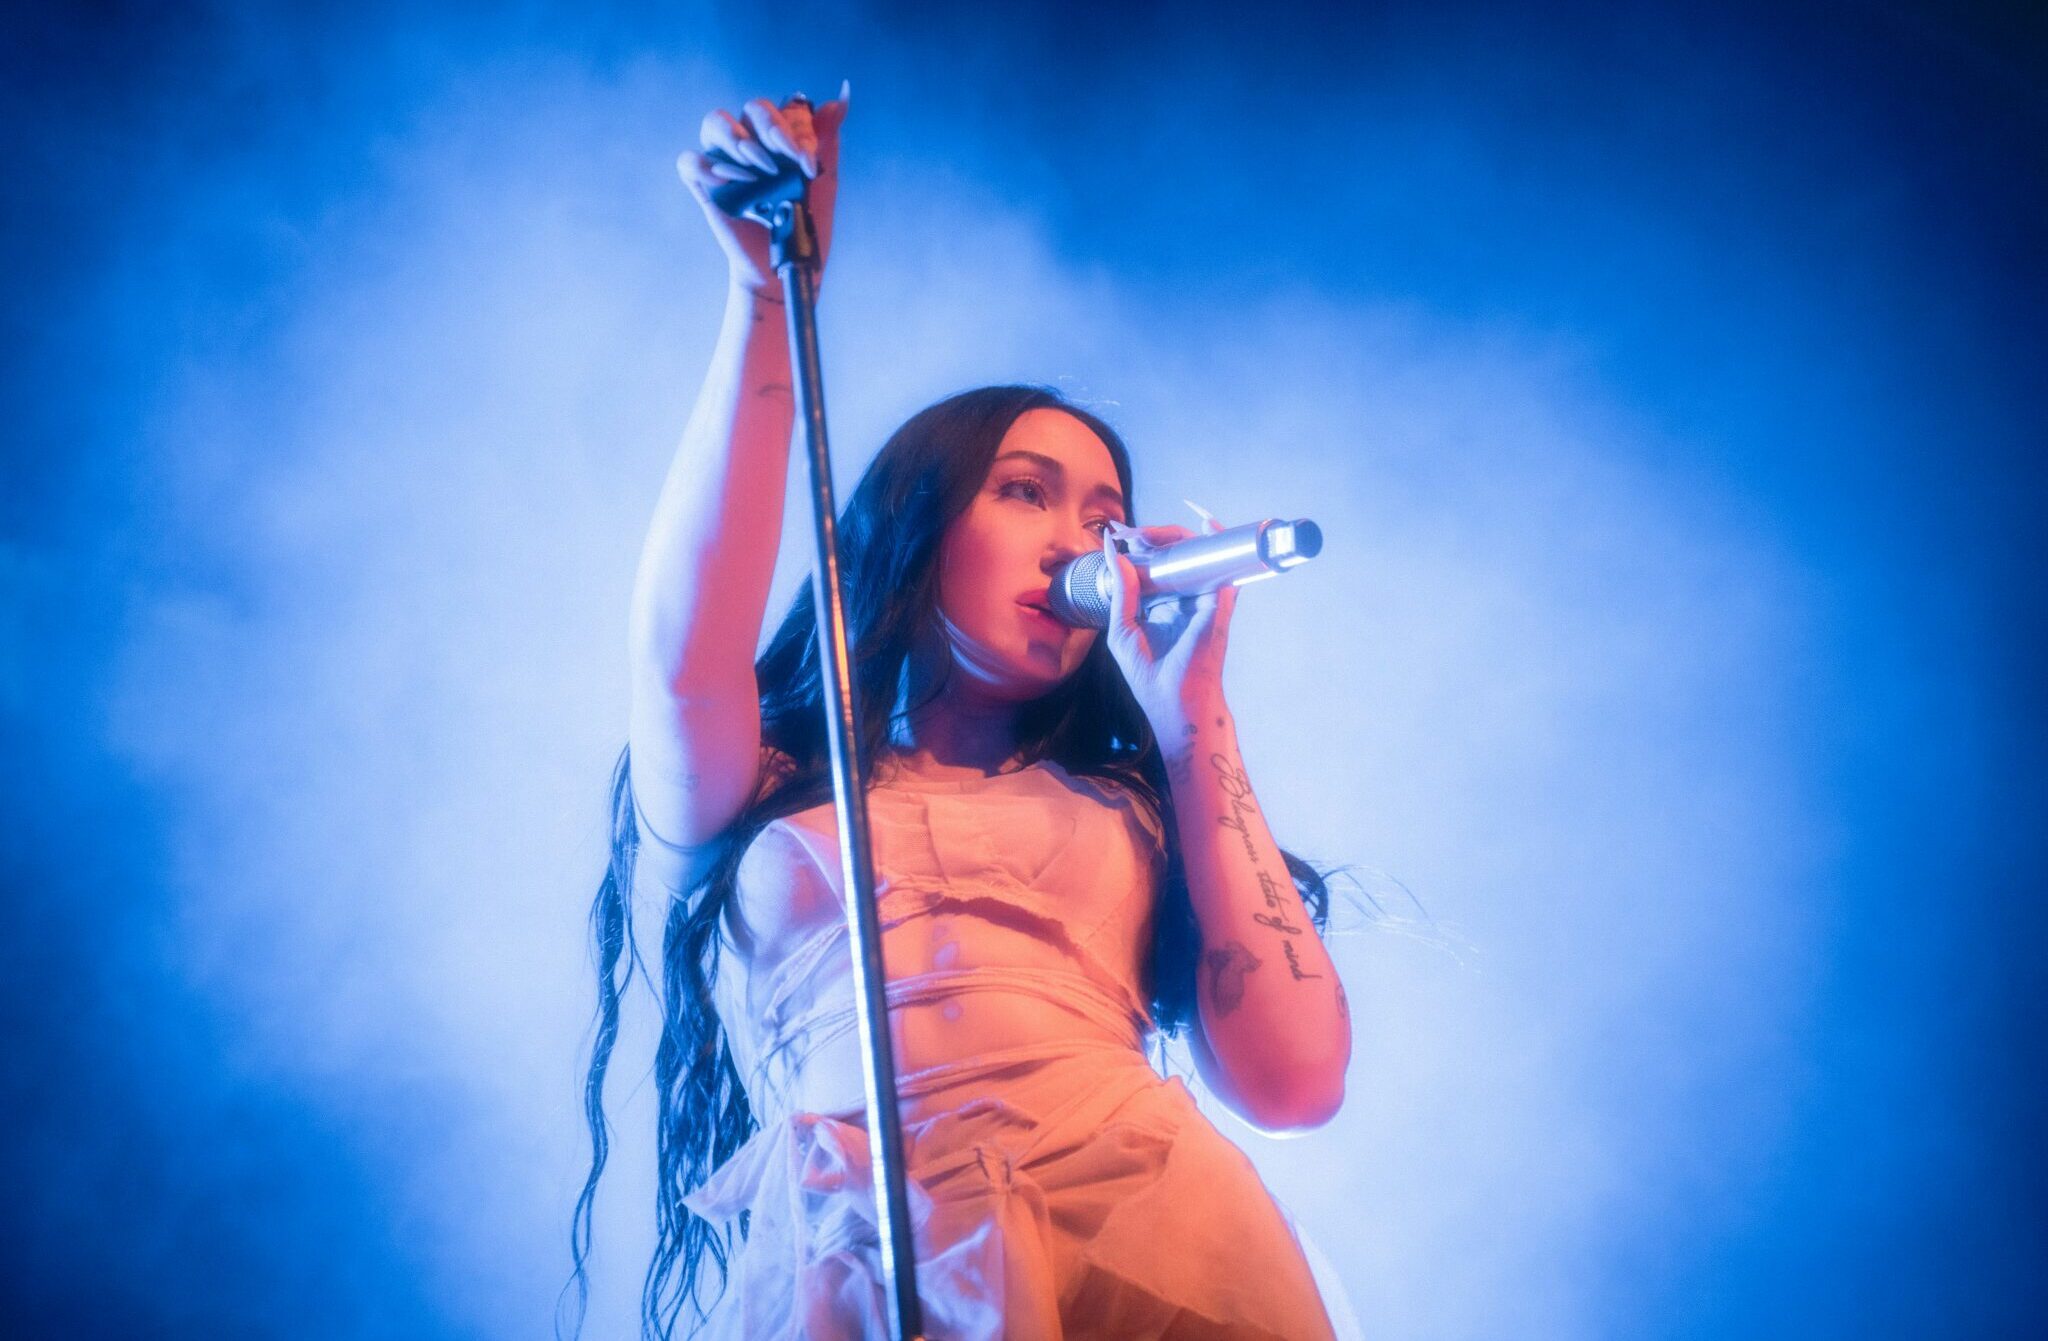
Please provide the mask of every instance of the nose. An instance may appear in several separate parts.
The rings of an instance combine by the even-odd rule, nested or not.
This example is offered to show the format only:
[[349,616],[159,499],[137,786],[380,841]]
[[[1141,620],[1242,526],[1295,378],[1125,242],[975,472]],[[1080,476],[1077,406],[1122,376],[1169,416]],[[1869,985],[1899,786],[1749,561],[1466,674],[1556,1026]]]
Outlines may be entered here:
[[1043,569],[1048,576],[1054,575],[1073,560],[1089,552],[1098,552],[1100,548],[1100,538],[1095,532],[1084,532],[1086,541],[1065,536],[1053,542],[1042,565]]

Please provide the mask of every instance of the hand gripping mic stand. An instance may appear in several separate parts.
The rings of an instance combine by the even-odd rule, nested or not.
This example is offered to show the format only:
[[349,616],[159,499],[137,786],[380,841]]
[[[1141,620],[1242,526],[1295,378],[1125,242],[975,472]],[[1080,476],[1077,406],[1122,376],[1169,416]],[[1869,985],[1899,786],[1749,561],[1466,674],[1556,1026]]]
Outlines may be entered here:
[[922,1341],[924,1322],[916,1285],[914,1242],[909,1217],[878,919],[874,899],[872,858],[842,593],[833,493],[815,318],[818,242],[807,202],[807,178],[785,159],[778,175],[753,181],[727,183],[709,192],[714,205],[729,214],[754,218],[770,228],[772,262],[783,283],[797,402],[808,447],[815,544],[813,591],[839,832],[864,1072],[869,1139],[880,1246],[888,1298],[890,1334],[899,1341]]

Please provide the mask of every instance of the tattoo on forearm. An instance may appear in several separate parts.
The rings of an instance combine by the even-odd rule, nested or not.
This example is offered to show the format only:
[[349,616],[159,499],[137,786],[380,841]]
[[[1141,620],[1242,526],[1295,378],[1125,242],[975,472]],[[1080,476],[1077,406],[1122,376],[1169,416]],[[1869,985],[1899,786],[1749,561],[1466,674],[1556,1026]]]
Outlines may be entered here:
[[1256,871],[1261,897],[1267,911],[1253,914],[1253,920],[1258,924],[1291,936],[1301,935],[1303,929],[1292,921],[1290,915],[1290,902],[1298,900],[1291,889],[1283,893],[1279,882],[1261,865]]
[[1168,772],[1171,785],[1185,789],[1191,782],[1195,771],[1192,750],[1193,742],[1199,729],[1191,723],[1185,726],[1182,748],[1171,752],[1168,762]]
[[1283,952],[1292,978],[1296,981],[1314,978],[1322,978],[1322,974],[1305,971],[1301,966],[1295,943],[1291,940],[1282,942]]
[[1248,778],[1227,754],[1220,752],[1211,754],[1211,764],[1230,806],[1229,813],[1218,818],[1219,825],[1237,833],[1255,873],[1265,910],[1252,914],[1254,923],[1282,934],[1281,949],[1292,980],[1320,979],[1325,975],[1304,969],[1294,938],[1303,935],[1304,928],[1293,920],[1291,913],[1299,907],[1299,896],[1292,889],[1284,890],[1261,863],[1258,846],[1253,837],[1248,814],[1256,814],[1256,806],[1252,803]]
[[1256,807],[1250,800],[1250,785],[1242,769],[1235,766],[1227,755],[1218,752],[1211,755],[1211,764],[1230,806],[1229,814],[1219,817],[1218,823],[1223,827],[1235,831],[1239,836],[1249,861],[1257,868],[1259,855],[1245,812],[1256,814]]
[[1209,983],[1211,1001],[1219,1017],[1229,1015],[1241,1004],[1245,993],[1245,978],[1260,966],[1261,962],[1240,942],[1234,940],[1205,951],[1202,958],[1202,966]]
[[1278,911],[1284,911],[1285,906],[1281,899],[1277,883],[1269,873],[1262,868],[1257,872],[1262,898],[1268,908]]
[[1348,1021],[1350,1017],[1350,1009],[1348,1003],[1348,998],[1340,980],[1335,985],[1337,1003],[1340,1014]]

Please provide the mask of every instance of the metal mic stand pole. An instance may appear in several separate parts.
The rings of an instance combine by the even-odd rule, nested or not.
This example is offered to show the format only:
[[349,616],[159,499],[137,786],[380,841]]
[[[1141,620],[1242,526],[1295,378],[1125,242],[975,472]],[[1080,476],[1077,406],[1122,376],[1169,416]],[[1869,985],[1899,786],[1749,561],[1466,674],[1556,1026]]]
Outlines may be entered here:
[[863,1059],[872,1172],[891,1335],[901,1341],[923,1341],[924,1320],[917,1290],[913,1231],[910,1222],[873,873],[872,855],[847,637],[815,315],[818,247],[807,200],[807,178],[792,164],[776,176],[752,182],[732,182],[711,192],[714,204],[732,214],[747,214],[770,227],[772,263],[783,281],[797,403],[808,448],[816,560],[813,589],[847,907]]

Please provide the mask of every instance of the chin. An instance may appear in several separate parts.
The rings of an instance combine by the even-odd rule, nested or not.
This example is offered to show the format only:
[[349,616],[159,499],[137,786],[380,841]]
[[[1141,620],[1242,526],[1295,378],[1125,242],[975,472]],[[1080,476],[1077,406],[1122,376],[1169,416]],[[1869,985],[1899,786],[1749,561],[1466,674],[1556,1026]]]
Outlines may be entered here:
[[1092,630],[1076,631],[1060,645],[1041,637],[1006,643],[1002,635],[1010,631],[997,629],[995,637],[977,638],[957,628],[953,648],[957,671],[964,672],[988,697],[1022,704],[1044,696],[1077,674],[1096,637]]
[[1078,666],[1065,670],[1056,669],[1045,654],[1027,648],[1010,657],[1003,657],[999,666],[980,668],[958,667],[972,673],[982,692],[990,698],[1020,705],[1042,698],[1069,679]]
[[1085,648],[1082,655],[1073,657],[1070,663],[1063,663],[1057,671],[1048,671],[1045,662],[1037,662],[1031,668],[1036,674],[1027,673],[1027,678],[1035,680],[1037,687],[1032,697],[1040,697],[1057,689],[1073,679],[1080,671],[1085,661]]
[[1047,673],[1043,666],[1027,665],[1017,668],[1011,679],[1010,690],[1006,696],[1020,704],[1037,700],[1056,689],[1068,678],[1067,674]]

